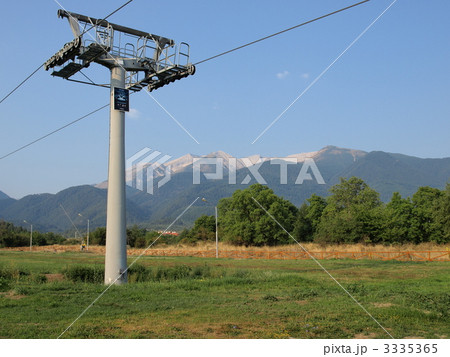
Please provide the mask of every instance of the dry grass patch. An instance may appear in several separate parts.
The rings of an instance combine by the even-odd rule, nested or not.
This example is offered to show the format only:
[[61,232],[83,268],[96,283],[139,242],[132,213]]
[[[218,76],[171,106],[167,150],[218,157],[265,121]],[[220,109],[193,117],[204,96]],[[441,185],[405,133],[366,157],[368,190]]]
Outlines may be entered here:
[[308,304],[309,301],[305,300],[299,300],[295,301],[295,303],[300,305],[304,305]]
[[14,290],[11,290],[7,292],[0,292],[0,296],[2,296],[8,299],[15,300],[19,300],[25,298],[26,296],[21,294],[17,294]]
[[373,303],[374,306],[378,308],[387,308],[395,305],[391,303]]
[[[399,253],[403,252],[446,251],[450,252],[450,244],[440,245],[433,243],[410,244],[396,245],[383,245],[379,244],[375,245],[355,244],[338,244],[323,245],[315,243],[302,243],[302,246],[309,252],[323,252],[328,253],[339,252],[354,253],[377,252],[384,252]],[[163,250],[170,254],[170,252],[181,251],[187,255],[190,253],[194,254],[200,251],[215,251],[215,242],[202,242],[194,245],[178,244],[180,245],[172,245],[158,244],[147,250],[146,255],[151,255],[155,252]],[[236,246],[223,242],[219,242],[219,256],[221,251],[254,252],[258,253],[271,252],[303,252],[302,248],[296,244],[271,247],[252,247]],[[80,245],[51,245],[33,247],[33,252],[48,252],[52,253],[75,252],[80,252]],[[83,254],[94,254],[105,255],[105,246],[99,246],[91,245],[88,250],[83,251]],[[128,248],[128,255],[141,255],[145,249],[135,248]],[[15,251],[29,251],[29,247],[17,247],[13,248],[2,248],[2,250]]]
[[371,332],[367,334],[365,333],[359,333],[354,335],[354,338],[357,339],[373,339],[377,337],[377,334],[373,332]]
[[46,277],[48,282],[63,281],[64,279],[64,275],[62,274],[45,274]]

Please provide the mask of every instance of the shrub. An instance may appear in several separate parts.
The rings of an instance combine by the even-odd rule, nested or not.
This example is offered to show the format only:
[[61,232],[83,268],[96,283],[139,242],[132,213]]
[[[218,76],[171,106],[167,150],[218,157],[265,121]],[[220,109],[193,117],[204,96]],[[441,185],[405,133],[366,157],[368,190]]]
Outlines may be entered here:
[[128,271],[128,278],[129,282],[165,281],[173,281],[185,279],[194,279],[207,278],[212,276],[211,269],[210,267],[206,265],[193,267],[182,265],[171,267],[158,267],[153,269],[139,264],[134,264]]
[[0,275],[0,292],[8,291],[10,289],[11,285],[11,280],[7,279],[8,278],[2,277]]
[[184,265],[179,265],[181,266],[169,267],[158,267],[156,271],[154,276],[156,281],[163,281],[161,280],[173,281],[189,277],[190,274],[192,270],[192,268],[188,266]]
[[198,266],[194,267],[191,273],[191,276],[194,278],[207,278],[211,277],[211,270],[210,266],[205,265],[203,266]]
[[7,280],[11,280],[13,278],[14,274],[12,270],[13,269],[8,268],[4,266],[0,266],[0,278],[6,279]]
[[139,236],[141,237],[137,237],[134,243],[134,247],[137,248],[146,248],[147,246],[147,244],[145,236]]
[[135,264],[129,268],[127,272],[128,274],[128,281],[131,282],[143,282],[152,280],[152,271],[151,269],[144,266],[143,265]]
[[36,283],[40,284],[47,283],[48,279],[47,278],[44,274],[39,274],[35,276],[34,275],[33,281]]
[[346,286],[346,290],[351,294],[354,294],[362,296],[367,295],[367,290],[366,286],[362,283],[351,283]]
[[74,282],[97,283],[103,283],[104,279],[104,267],[99,265],[98,266],[77,265],[68,267],[64,273],[65,277],[69,280]]
[[15,293],[19,295],[29,295],[31,292],[30,288],[25,286],[18,286],[14,288]]
[[90,233],[90,238],[91,244],[96,245],[105,245],[106,243],[106,228],[104,227],[99,227]]

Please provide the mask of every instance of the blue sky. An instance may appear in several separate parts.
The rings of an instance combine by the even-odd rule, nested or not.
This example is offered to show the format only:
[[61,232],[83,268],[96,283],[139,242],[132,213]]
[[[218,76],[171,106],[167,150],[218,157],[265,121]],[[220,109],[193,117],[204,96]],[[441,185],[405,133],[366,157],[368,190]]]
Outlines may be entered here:
[[[188,153],[201,154],[222,150],[238,158],[258,153],[264,156],[280,156],[316,150],[329,145],[372,151],[379,150],[423,157],[449,157],[450,35],[447,18],[450,8],[449,1],[398,0],[374,26],[330,68],[328,72],[269,130],[253,145],[255,139],[393,0],[373,0],[366,4],[211,61],[199,65],[195,75],[151,93],[200,143],[195,142],[143,91],[131,97],[131,110],[126,122],[126,154],[130,156],[145,146],[175,157]],[[351,4],[348,0],[294,1],[249,0],[170,2],[136,0],[108,20],[113,22],[189,43],[193,63],[223,51]],[[106,109],[0,162],[0,190],[16,198],[32,193],[55,192],[74,185],[98,183],[106,179],[107,169],[109,113]],[[37,74],[0,106],[0,157],[5,154],[107,103],[109,99],[108,90],[64,81],[41,69]],[[2,51],[0,71],[2,97],[37,67],[73,38],[67,22],[57,18],[58,4],[52,0],[18,1],[2,4]],[[122,4],[125,0],[60,0],[66,10],[101,18]],[[109,82],[108,70],[94,63],[85,73],[100,82]]]

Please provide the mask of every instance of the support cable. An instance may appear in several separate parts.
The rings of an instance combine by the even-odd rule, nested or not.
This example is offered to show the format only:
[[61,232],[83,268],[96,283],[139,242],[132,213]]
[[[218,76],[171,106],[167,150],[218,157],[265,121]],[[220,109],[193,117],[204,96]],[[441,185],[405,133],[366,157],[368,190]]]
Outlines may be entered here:
[[360,5],[366,3],[371,0],[365,0],[360,2],[321,16],[294,26],[261,38],[239,46],[205,59],[198,62],[194,64],[195,66],[230,53],[252,45],[265,40],[279,35],[292,30],[328,17],[341,12]]
[[105,105],[96,109],[85,115],[71,122],[66,124],[63,126],[30,142],[0,157],[0,160],[4,159],[30,146],[38,142],[43,140],[48,137],[78,122],[99,111],[109,106],[109,103]]

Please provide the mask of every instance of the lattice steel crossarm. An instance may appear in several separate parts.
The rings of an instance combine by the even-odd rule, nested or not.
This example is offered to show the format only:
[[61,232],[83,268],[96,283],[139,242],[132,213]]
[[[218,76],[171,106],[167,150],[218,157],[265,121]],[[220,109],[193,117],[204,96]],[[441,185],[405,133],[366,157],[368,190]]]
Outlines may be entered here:
[[126,87],[133,91],[139,91],[146,87],[151,91],[195,73],[195,67],[189,61],[189,44],[182,42],[179,46],[171,39],[83,15],[62,10],[58,10],[58,17],[68,19],[75,39],[68,43],[43,65],[46,70],[57,67],[51,75],[68,79],[94,62],[109,68],[120,66],[130,73],[126,77]]

